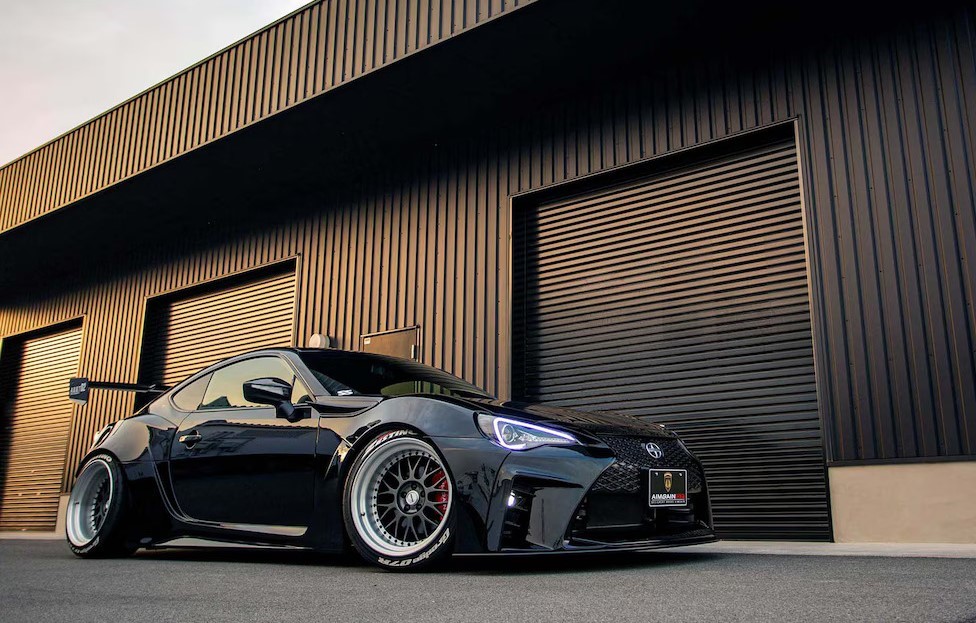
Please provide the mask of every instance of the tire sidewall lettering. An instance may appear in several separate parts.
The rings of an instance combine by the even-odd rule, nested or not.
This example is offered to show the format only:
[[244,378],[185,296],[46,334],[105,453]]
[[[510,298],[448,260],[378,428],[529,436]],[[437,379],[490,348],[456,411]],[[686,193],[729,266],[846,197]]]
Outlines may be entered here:
[[81,548],[79,548],[79,553],[85,553],[91,550],[96,547],[99,543],[101,539],[100,540],[100,535],[96,535],[88,544]]
[[392,559],[381,556],[377,557],[377,562],[383,565],[391,567],[406,567],[426,560],[436,553],[438,549],[450,540],[451,532],[450,528],[445,528],[441,537],[427,550],[422,552],[414,557],[403,559]]

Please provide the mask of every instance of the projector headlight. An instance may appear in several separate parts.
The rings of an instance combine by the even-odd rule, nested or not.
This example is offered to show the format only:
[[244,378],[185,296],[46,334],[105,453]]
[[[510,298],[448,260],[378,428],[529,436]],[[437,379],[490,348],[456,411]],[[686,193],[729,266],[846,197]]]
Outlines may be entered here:
[[487,437],[506,449],[519,451],[526,450],[546,445],[579,445],[578,440],[571,434],[530,423],[503,417],[493,416],[486,414],[478,414],[477,421],[480,429]]

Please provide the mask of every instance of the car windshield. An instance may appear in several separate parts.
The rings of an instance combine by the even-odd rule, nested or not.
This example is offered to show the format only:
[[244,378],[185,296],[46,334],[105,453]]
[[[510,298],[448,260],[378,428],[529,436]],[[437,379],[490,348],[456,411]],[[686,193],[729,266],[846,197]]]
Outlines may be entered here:
[[307,352],[299,354],[303,361],[327,391],[334,395],[359,395],[398,396],[412,394],[434,394],[464,397],[492,398],[491,396],[475,386],[442,371],[422,364],[398,358],[362,353],[342,353],[334,352],[312,353]]

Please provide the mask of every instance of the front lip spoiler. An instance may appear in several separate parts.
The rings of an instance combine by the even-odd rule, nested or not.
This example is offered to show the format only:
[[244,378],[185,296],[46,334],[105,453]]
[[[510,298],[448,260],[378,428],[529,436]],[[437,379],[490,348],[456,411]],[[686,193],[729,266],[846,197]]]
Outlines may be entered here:
[[565,544],[564,551],[592,552],[597,551],[636,551],[715,542],[719,539],[712,533],[689,536],[678,536],[671,538],[654,539],[614,543],[608,543],[596,541],[591,541],[592,545],[588,544]]
[[510,548],[494,552],[483,552],[461,553],[453,554],[457,557],[497,556],[540,556],[596,553],[635,552],[717,542],[719,538],[713,533],[703,535],[656,539],[616,543],[602,543],[591,545],[575,545],[565,544],[562,549],[552,550],[514,549]]

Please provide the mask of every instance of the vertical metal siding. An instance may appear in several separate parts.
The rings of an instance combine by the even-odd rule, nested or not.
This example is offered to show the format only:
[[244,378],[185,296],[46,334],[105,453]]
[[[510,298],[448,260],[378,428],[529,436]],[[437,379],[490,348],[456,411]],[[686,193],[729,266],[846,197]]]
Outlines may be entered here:
[[[0,169],[0,233],[6,231],[190,150],[435,43],[528,4],[535,0],[325,0],[309,5],[28,154]],[[435,29],[415,15],[442,17]]]
[[[85,315],[87,329],[79,370],[87,376],[119,381],[136,381],[145,298],[300,254],[298,342],[317,331],[338,337],[342,346],[354,346],[360,334],[416,324],[423,328],[422,360],[454,372],[501,395],[509,395],[509,196],[517,193],[796,117],[810,239],[815,347],[820,367],[818,381],[829,460],[848,460],[976,455],[976,399],[973,395],[976,204],[972,175],[976,152],[976,29],[971,8],[946,19],[921,21],[914,30],[819,49],[757,65],[728,58],[649,73],[585,97],[565,98],[518,125],[501,128],[485,141],[448,146],[371,182],[369,189],[326,200],[313,215],[258,234],[226,231],[203,252],[193,247],[146,249],[153,268],[141,270],[109,265],[70,284],[42,283],[29,292],[0,294],[0,335],[7,336]],[[131,409],[132,397],[104,391],[78,412],[69,443],[69,457],[79,457],[94,431]],[[319,6],[319,48],[345,49],[338,2]],[[137,167],[146,97],[125,106],[133,121],[123,149],[129,173]],[[206,80],[198,69],[187,73],[191,135],[199,142]],[[254,93],[266,94],[269,31],[253,38]],[[440,3],[420,3],[430,14],[418,20],[420,45],[441,36],[444,20]],[[2,177],[6,200],[26,187],[27,178]],[[338,64],[316,65],[324,83],[341,79]],[[74,133],[66,140],[76,162],[84,144]],[[78,177],[76,169],[65,166],[57,190]],[[10,174],[21,175],[25,160],[10,165]],[[255,97],[251,117],[262,114]]]
[[973,393],[974,363],[974,265],[976,196],[972,179],[976,117],[976,80],[973,14],[969,8],[952,19],[918,26],[895,36],[840,46],[803,64],[798,85],[808,100],[803,121],[810,169],[808,197],[816,245],[819,318],[824,329],[823,349],[832,459],[845,460],[976,455],[976,398]]

